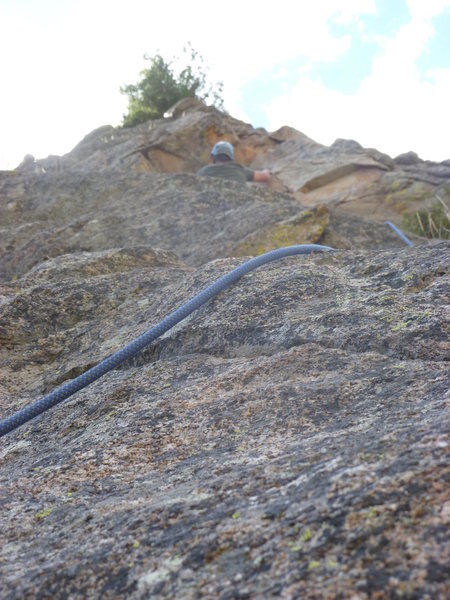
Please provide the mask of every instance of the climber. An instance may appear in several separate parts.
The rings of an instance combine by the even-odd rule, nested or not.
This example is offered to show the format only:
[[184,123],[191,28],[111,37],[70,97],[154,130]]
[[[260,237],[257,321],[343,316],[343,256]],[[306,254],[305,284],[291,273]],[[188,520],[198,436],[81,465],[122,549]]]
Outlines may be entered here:
[[199,175],[218,177],[243,183],[248,182],[261,182],[268,183],[271,178],[269,170],[256,171],[248,168],[238,163],[234,162],[234,148],[232,144],[226,141],[219,141],[214,146],[211,152],[212,164],[202,167],[198,172]]

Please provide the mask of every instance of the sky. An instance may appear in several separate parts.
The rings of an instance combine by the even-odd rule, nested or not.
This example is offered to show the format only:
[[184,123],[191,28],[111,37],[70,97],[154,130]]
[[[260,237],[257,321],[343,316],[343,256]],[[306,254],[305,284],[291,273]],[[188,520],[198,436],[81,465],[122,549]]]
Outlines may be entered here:
[[15,169],[27,153],[39,158],[67,153],[92,130],[104,125],[119,126],[127,109],[127,98],[120,93],[120,87],[138,81],[140,72],[150,64],[142,57],[159,53],[167,60],[183,55],[183,48],[188,42],[202,56],[210,82],[222,81],[224,106],[231,116],[273,132],[285,124],[328,146],[337,138],[354,139],[365,147],[375,148],[392,156],[412,150],[425,160],[441,161],[450,158],[450,0],[277,0],[241,1],[183,0],[0,0],[0,82],[1,86],[0,123],[0,169]]

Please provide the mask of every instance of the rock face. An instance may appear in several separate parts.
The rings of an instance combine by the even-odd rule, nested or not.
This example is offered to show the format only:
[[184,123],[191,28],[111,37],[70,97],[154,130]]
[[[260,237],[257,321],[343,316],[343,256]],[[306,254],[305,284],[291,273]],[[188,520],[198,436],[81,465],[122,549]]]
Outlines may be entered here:
[[[137,337],[212,282],[251,256],[279,246],[310,242],[333,245],[336,252],[286,258],[251,272],[130,360],[73,397],[0,439],[0,598],[394,598],[447,598],[449,593],[448,396],[448,336],[446,302],[449,243],[416,239],[409,249],[381,220],[399,218],[401,202],[424,205],[449,184],[448,164],[429,164],[412,153],[394,159],[342,139],[327,149],[288,127],[269,134],[197,103],[174,107],[170,118],[126,130],[104,127],[90,134],[69,155],[37,161],[28,156],[15,172],[0,172],[0,313],[1,417],[6,416],[80,374]],[[235,144],[238,159],[256,168],[269,167],[276,176],[271,186],[246,185],[196,176],[213,143],[224,136]],[[426,189],[427,198],[410,197],[417,189]]]

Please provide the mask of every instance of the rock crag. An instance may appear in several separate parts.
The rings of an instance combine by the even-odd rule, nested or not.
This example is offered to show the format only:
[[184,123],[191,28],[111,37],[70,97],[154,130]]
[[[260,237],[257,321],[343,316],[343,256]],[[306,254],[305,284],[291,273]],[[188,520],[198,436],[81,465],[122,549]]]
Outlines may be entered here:
[[[450,163],[429,163],[412,152],[395,158],[344,139],[326,148],[287,126],[271,134],[193,101],[175,106],[167,118],[124,130],[105,126],[91,133],[68,155],[38,160],[28,156],[15,171],[0,172],[0,417],[6,417],[83,372],[136,338],[208,285],[251,256],[289,244],[316,243],[334,246],[336,252],[292,257],[263,266],[224,291],[133,358],[61,404],[0,439],[0,599],[167,598],[443,599],[450,595],[448,527],[450,522],[448,408],[448,242],[413,237],[411,249],[383,223],[387,218],[401,226],[402,217],[449,193]],[[214,143],[223,137],[235,144],[237,160],[255,168],[268,168],[275,174],[271,185],[242,184],[196,176]]]

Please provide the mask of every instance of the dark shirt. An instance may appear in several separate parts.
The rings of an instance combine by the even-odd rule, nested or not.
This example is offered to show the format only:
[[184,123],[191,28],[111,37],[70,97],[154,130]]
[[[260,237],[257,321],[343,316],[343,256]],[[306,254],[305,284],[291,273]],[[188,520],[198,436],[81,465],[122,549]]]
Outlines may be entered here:
[[201,175],[214,177],[218,177],[243,183],[254,181],[254,171],[238,163],[232,162],[211,164],[204,167],[199,170],[197,174]]

